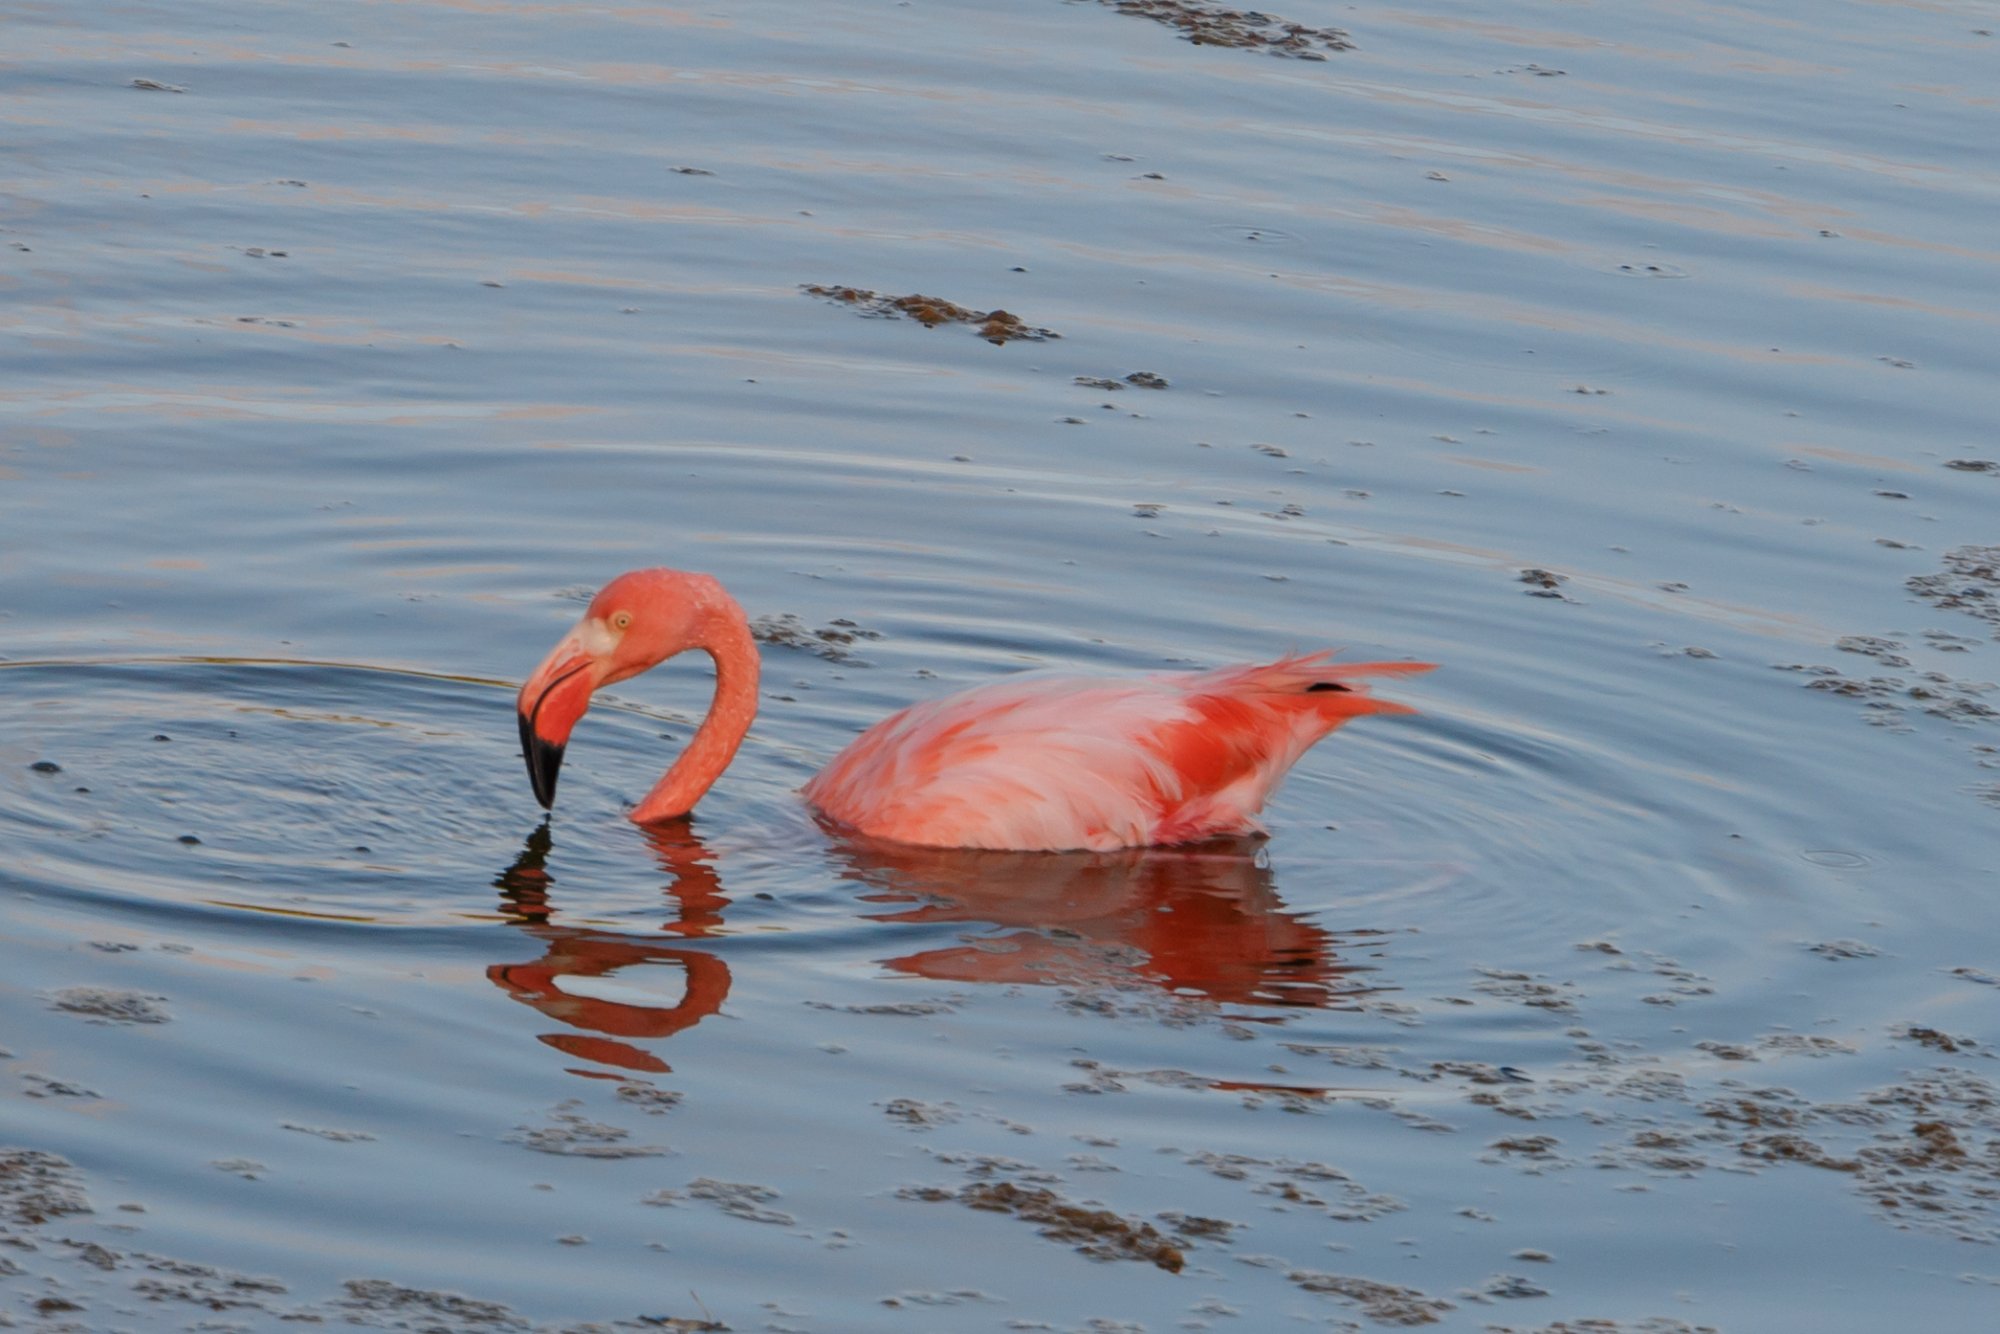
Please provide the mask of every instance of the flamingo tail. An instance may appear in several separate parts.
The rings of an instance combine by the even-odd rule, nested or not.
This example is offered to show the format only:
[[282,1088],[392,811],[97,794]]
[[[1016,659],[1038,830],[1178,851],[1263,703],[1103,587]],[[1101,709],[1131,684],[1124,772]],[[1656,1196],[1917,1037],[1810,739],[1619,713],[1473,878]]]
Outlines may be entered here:
[[1225,668],[1197,675],[1188,680],[1189,693],[1279,703],[1275,697],[1296,697],[1295,708],[1310,710],[1335,724],[1365,714],[1412,714],[1414,708],[1369,694],[1365,681],[1372,677],[1413,675],[1434,669],[1435,664],[1415,662],[1334,663],[1332,650],[1290,655],[1268,664]]

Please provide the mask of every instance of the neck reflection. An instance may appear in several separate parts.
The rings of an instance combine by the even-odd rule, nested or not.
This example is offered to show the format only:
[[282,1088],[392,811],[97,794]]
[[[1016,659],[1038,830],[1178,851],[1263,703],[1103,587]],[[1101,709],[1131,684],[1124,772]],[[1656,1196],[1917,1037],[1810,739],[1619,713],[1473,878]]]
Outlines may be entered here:
[[[486,975],[511,996],[575,1031],[540,1035],[540,1041],[572,1057],[629,1070],[662,1074],[672,1069],[660,1058],[625,1039],[669,1039],[719,1011],[732,985],[728,964],[710,952],[632,935],[554,925],[550,900],[553,879],[545,868],[552,841],[546,822],[529,834],[520,857],[493,882],[500,893],[500,909],[508,920],[546,947],[542,957],[532,962],[490,965]],[[709,851],[684,823],[647,829],[646,834],[667,877],[666,891],[675,914],[659,928],[666,936],[697,940],[717,932],[726,905]]]

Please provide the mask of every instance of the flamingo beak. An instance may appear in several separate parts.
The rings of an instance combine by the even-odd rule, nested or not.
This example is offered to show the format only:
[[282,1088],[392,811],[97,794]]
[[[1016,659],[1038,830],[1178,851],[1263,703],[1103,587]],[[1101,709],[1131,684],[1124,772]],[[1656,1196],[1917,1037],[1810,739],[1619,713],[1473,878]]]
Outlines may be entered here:
[[525,683],[517,699],[517,713],[523,754],[534,795],[543,809],[551,808],[566,743],[577,719],[585,712],[599,677],[597,658],[586,650],[575,632],[562,640]]
[[519,719],[523,752],[535,798],[544,810],[552,809],[555,788],[565,746],[544,741],[535,734],[530,716],[523,713]]

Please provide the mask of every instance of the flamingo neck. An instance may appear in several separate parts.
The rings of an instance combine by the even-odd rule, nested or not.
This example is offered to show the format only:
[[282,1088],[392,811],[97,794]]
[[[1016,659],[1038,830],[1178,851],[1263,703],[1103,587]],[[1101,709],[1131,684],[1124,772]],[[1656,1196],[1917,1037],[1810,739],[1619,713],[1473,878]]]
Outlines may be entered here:
[[709,710],[689,746],[629,816],[635,823],[654,823],[685,815],[719,778],[734,757],[757,712],[760,655],[741,606],[726,598],[712,606],[690,647],[709,653],[715,665],[716,685]]

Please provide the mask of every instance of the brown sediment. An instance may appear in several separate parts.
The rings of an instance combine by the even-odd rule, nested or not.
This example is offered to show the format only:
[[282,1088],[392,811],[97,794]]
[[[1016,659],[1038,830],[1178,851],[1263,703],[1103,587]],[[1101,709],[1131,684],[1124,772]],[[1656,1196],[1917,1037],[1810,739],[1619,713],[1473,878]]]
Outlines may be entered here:
[[1192,44],[1264,51],[1272,55],[1314,61],[1324,60],[1326,51],[1345,51],[1355,49],[1348,32],[1335,28],[1307,26],[1261,11],[1234,9],[1204,0],[1099,0],[1119,13],[1151,20],[1179,31]]
[[1776,1127],[1790,1127],[1799,1124],[1800,1112],[1776,1100],[1777,1096],[1773,1091],[1765,1091],[1759,1094],[1711,1100],[1699,1109],[1701,1114],[1719,1122],[1740,1124],[1751,1128]]
[[1956,1054],[1962,1049],[1979,1045],[1974,1040],[1947,1034],[1934,1028],[1913,1025],[1905,1029],[1898,1035],[1917,1042],[1924,1046],[1950,1054]]
[[1858,1173],[1861,1169],[1861,1163],[1853,1159],[1838,1158],[1816,1143],[1799,1134],[1787,1132],[1747,1137],[1738,1147],[1743,1156],[1769,1161],[1793,1161],[1845,1173]]
[[1006,1180],[970,1183],[955,1194],[936,1188],[914,1188],[899,1192],[905,1198],[929,1200],[955,1199],[974,1209],[1010,1214],[1039,1225],[1042,1236],[1072,1245],[1081,1253],[1099,1260],[1129,1259],[1146,1261],[1170,1272],[1179,1273],[1185,1262],[1183,1250],[1151,1224],[1141,1220],[1125,1218],[1109,1210],[1074,1204],[1046,1187],[1020,1185]]
[[37,1225],[61,1216],[93,1212],[71,1162],[57,1155],[27,1148],[0,1148],[0,1219],[24,1226]]
[[931,329],[950,322],[974,325],[980,336],[997,345],[1013,341],[1042,341],[1061,337],[1050,329],[1028,325],[1017,316],[1003,309],[988,311],[976,310],[939,298],[918,294],[894,296],[843,285],[804,284],[801,288],[805,293],[857,308],[866,316],[891,319],[909,316]]
[[1456,1309],[1452,1302],[1429,1296],[1419,1290],[1367,1279],[1306,1270],[1292,1270],[1286,1277],[1305,1291],[1339,1296],[1356,1303],[1364,1315],[1381,1324],[1410,1327],[1438,1323],[1440,1313]]

